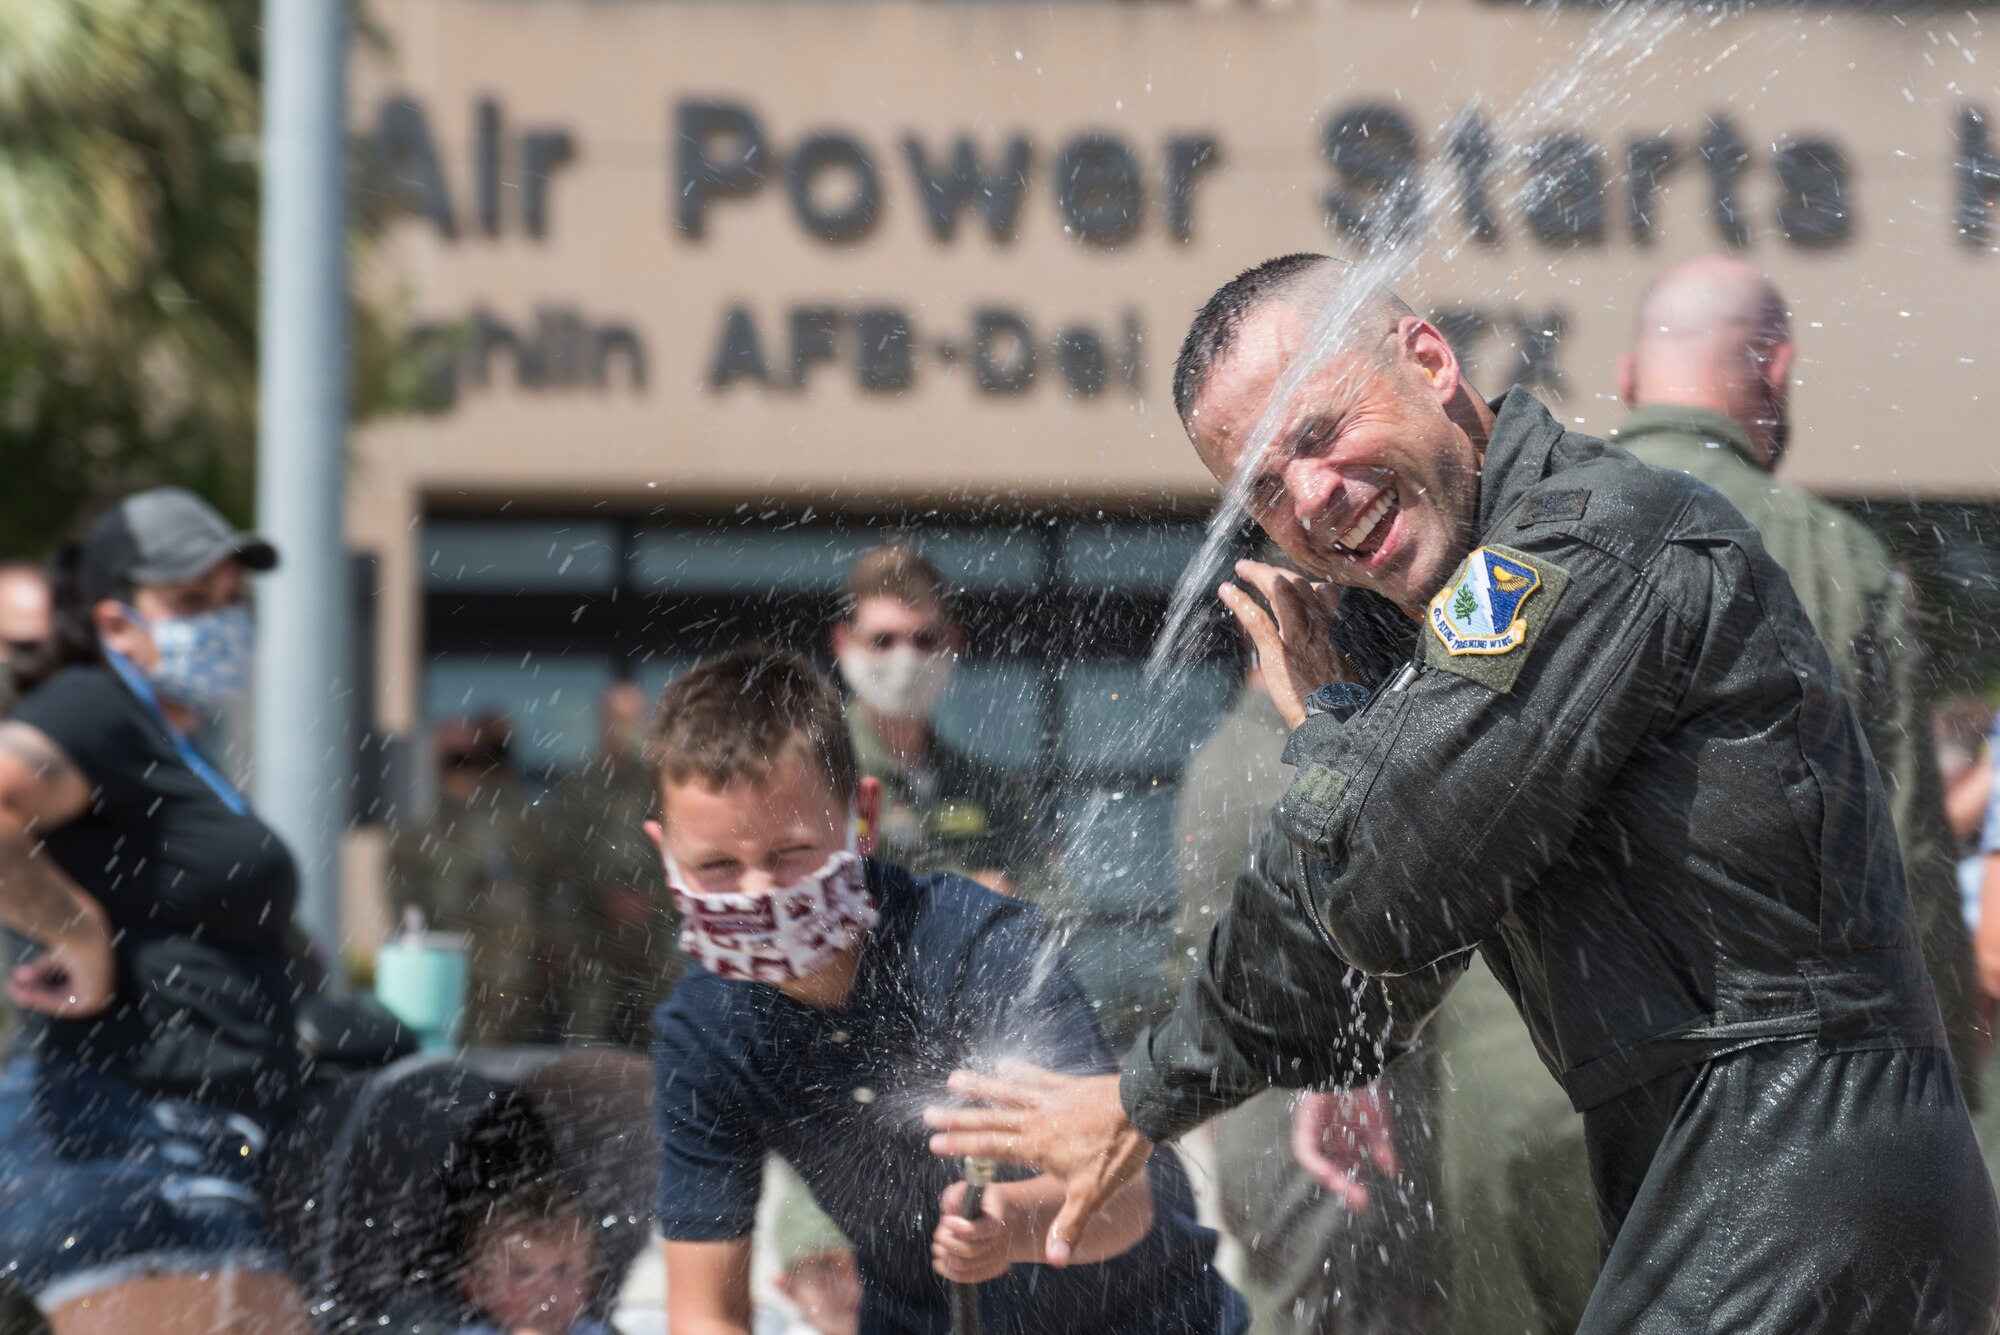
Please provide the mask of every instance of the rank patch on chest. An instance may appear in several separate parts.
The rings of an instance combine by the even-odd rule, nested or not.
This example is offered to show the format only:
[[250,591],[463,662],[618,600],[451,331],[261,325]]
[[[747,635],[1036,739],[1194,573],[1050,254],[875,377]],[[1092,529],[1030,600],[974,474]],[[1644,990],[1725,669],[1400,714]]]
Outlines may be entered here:
[[1533,566],[1487,546],[1474,550],[1429,605],[1429,624],[1438,640],[1450,655],[1502,655],[1513,651],[1525,641],[1528,627],[1520,609],[1541,586],[1541,575]]
[[1571,521],[1582,518],[1586,512],[1591,493],[1587,488],[1542,493],[1532,497],[1522,509],[1515,527],[1522,529],[1544,523]]

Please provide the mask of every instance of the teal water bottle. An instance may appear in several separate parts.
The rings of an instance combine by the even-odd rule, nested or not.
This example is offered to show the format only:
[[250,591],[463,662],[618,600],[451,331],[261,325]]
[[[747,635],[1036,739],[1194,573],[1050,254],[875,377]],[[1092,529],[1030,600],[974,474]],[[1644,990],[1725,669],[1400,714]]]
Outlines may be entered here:
[[468,942],[462,934],[427,931],[421,913],[413,907],[406,912],[403,935],[386,943],[378,954],[375,969],[375,990],[378,1000],[417,1036],[421,1048],[426,1051],[446,1050],[457,1045],[465,1004],[468,982]]

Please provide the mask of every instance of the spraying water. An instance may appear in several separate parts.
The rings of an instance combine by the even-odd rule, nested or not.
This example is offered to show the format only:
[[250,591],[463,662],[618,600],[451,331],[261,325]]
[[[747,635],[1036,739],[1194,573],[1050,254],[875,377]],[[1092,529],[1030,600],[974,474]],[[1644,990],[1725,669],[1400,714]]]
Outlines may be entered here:
[[[1304,385],[1316,378],[1340,349],[1351,346],[1373,293],[1417,278],[1431,220],[1467,213],[1468,196],[1499,175],[1497,167],[1481,174],[1444,155],[1420,166],[1386,195],[1387,215],[1368,219],[1349,273],[1314,318],[1305,349],[1286,368],[1248,438],[1248,444],[1209,522],[1203,546],[1176,586],[1161,632],[1146,663],[1146,679],[1153,684],[1194,661],[1194,638],[1188,633],[1196,611],[1212,593],[1206,583],[1247,516],[1249,491]],[[1457,140],[1475,132],[1493,142],[1524,143],[1527,130],[1562,108],[1584,105],[1613,109],[1660,76],[1644,69],[1667,38],[1692,22],[1721,23],[1722,12],[1633,2],[1610,8],[1568,55],[1534,80],[1530,92],[1496,115],[1467,111],[1442,129]],[[1443,255],[1453,257],[1473,236],[1471,228],[1446,242]],[[1352,388],[1344,379],[1326,389],[1335,397]],[[1539,6],[1545,20],[1554,18],[1555,5]]]

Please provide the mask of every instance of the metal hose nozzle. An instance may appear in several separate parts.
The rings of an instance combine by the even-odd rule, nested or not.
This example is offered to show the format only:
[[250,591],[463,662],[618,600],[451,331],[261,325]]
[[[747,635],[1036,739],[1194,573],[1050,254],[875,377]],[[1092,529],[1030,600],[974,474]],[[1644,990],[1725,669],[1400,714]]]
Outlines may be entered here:
[[[997,1165],[993,1159],[968,1156],[962,1160],[962,1181],[967,1185],[960,1212],[961,1217],[970,1220],[977,1219],[982,1211],[984,1190],[996,1177]],[[978,1335],[981,1331],[977,1284],[953,1282],[950,1293],[952,1335]]]

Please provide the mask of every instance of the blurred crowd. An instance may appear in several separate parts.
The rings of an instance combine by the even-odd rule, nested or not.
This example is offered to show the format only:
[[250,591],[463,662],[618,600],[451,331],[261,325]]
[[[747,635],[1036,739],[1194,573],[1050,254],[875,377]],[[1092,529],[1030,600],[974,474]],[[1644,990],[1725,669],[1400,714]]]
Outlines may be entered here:
[[[1241,1283],[1257,1301],[1259,1329],[1285,1332],[1521,1329],[1560,1331],[1575,1323],[1596,1271],[1596,1241],[1579,1122],[1540,1063],[1498,983],[1476,965],[1435,1022],[1428,1048],[1358,1095],[1301,1097],[1277,1090],[1222,1118],[1190,1153],[1209,1164],[1221,1223],[1241,1248]],[[471,969],[460,1039],[467,1045],[608,1044],[644,1049],[650,1015],[683,971],[675,914],[643,825],[658,805],[643,743],[651,702],[636,684],[615,683],[597,700],[598,741],[588,761],[546,782],[520,771],[510,721],[496,711],[441,722],[430,731],[429,801],[393,826],[385,896],[397,921],[464,937]],[[932,720],[965,639],[945,577],[912,546],[889,542],[856,558],[826,649],[849,693],[848,726],[863,773],[883,783],[882,855],[916,869],[956,871],[1005,894],[1050,885],[1048,823],[1025,780],[948,746]],[[1258,821],[1287,784],[1282,725],[1245,648],[1238,696],[1189,763],[1179,786],[1175,832],[1181,907],[1169,959],[1185,966],[1223,908]],[[1983,902],[2000,898],[2000,742],[1990,701],[1961,694],[1932,710],[1935,758],[1967,941],[1978,941],[1985,1032],[2000,989],[2000,914],[1982,915]],[[852,1251],[801,1189],[780,1174],[769,1245],[775,1284],[810,1330],[851,1335],[859,1312]],[[50,586],[40,566],[0,566],[0,696],[10,707],[50,633]],[[1184,970],[1171,967],[1152,1006],[1163,1007]],[[525,1246],[564,1249],[540,1224]],[[1989,1108],[1987,1143],[2000,1144]]]

